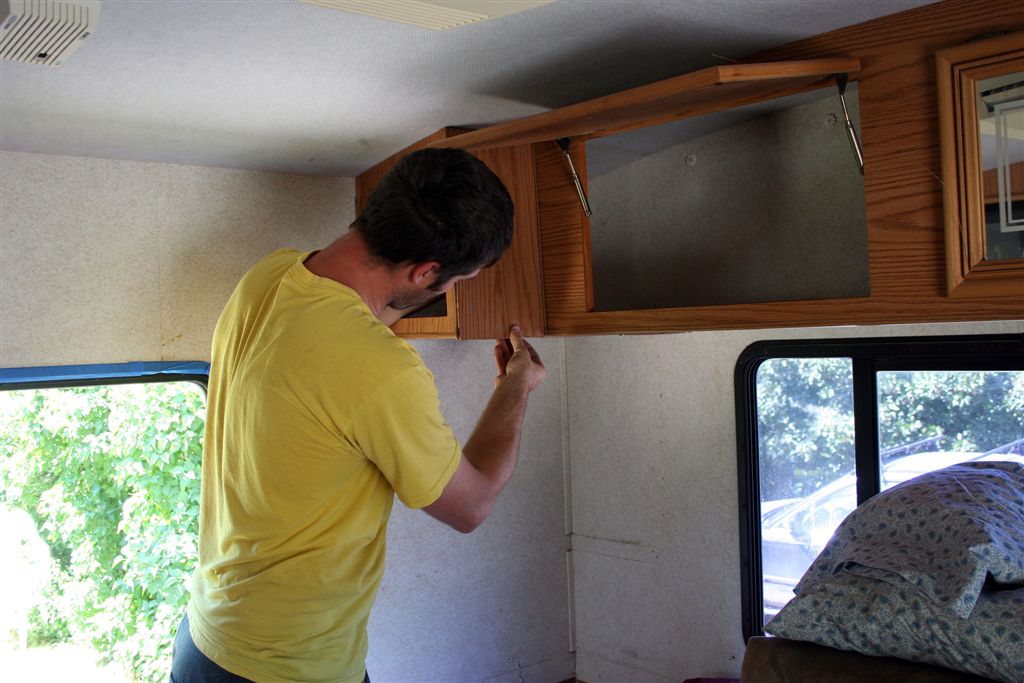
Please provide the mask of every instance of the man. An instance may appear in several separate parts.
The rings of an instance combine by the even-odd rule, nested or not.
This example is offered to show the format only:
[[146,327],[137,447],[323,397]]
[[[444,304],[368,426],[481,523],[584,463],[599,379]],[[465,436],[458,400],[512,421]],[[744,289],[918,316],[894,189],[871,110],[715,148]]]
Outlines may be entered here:
[[198,565],[190,604],[177,636],[170,681],[333,681],[339,683],[365,682],[366,623],[383,573],[386,526],[394,496],[466,534],[483,522],[514,469],[528,394],[546,378],[543,364],[517,327],[495,345],[496,387],[471,437],[462,449],[442,417],[434,379],[413,349],[386,326],[497,260],[511,241],[513,206],[501,181],[476,158],[460,150],[425,150],[406,157],[381,181],[350,231],[321,251],[307,254],[281,249],[258,262],[240,281],[220,318],[214,334],[203,464]]

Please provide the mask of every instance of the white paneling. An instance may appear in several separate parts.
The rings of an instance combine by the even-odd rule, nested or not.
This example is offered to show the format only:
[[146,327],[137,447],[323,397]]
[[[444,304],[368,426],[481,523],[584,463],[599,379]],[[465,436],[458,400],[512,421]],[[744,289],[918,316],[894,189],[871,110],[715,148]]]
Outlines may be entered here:
[[163,337],[163,354],[169,358],[208,357],[208,340],[221,308],[239,279],[254,262],[276,248],[291,247],[305,250],[323,247],[345,232],[354,218],[354,181],[349,179],[178,166],[165,166],[166,192],[161,194],[160,236]]
[[158,237],[152,192],[160,167],[131,163],[6,153],[0,154],[0,288],[0,367],[95,362],[152,358],[159,348],[161,331],[158,276]]
[[588,681],[661,681],[703,676],[738,676],[743,650],[741,623],[736,449],[733,372],[738,355],[752,342],[765,339],[830,338],[929,334],[1024,333],[1024,322],[991,323],[694,333],[666,335],[573,338],[566,340],[570,457],[572,463],[573,551],[578,677]]
[[[569,646],[569,622],[563,492],[561,364],[563,340],[541,338],[534,342],[548,369],[549,379],[531,395],[516,472],[486,522],[470,535],[457,534],[421,511],[409,510],[396,503],[389,531],[389,555],[380,594],[371,619],[368,670],[374,683],[424,683],[430,681],[532,681],[550,683],[572,677],[573,664]],[[491,342],[422,341],[414,343],[437,379],[444,414],[462,443],[468,438],[493,388],[494,368]]]
[[354,218],[354,180],[197,167],[4,152],[0,155],[0,254],[2,298],[0,313],[0,367],[160,360],[208,360],[213,324],[239,277],[259,257],[283,245],[312,250],[340,235]]

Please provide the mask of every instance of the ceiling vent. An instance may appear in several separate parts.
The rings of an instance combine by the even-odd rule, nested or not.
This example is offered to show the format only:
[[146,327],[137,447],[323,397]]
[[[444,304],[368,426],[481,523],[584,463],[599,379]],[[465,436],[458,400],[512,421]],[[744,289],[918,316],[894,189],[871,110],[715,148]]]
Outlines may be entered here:
[[100,0],[0,0],[0,57],[35,64],[60,66],[97,27],[100,11]]
[[306,3],[437,30],[445,30],[516,13],[553,2],[555,0],[300,0]]

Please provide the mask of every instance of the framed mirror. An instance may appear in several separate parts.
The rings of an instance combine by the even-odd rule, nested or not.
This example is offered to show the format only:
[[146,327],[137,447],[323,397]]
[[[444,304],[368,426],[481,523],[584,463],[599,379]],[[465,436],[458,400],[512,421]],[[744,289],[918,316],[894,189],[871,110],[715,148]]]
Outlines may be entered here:
[[937,65],[943,181],[948,295],[954,297],[1020,296],[1024,308],[1024,31],[976,41],[937,52]]

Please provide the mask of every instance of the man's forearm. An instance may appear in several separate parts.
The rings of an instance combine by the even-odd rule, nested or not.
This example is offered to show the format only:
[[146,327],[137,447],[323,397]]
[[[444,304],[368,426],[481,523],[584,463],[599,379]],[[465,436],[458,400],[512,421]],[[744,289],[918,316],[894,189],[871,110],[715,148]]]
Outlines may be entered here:
[[463,455],[491,484],[492,496],[497,496],[511,478],[516,462],[529,391],[525,384],[505,377],[495,389],[472,434],[463,449]]
[[463,533],[469,533],[487,518],[498,496],[512,476],[516,464],[528,395],[544,381],[547,373],[538,354],[522,336],[519,326],[513,325],[508,339],[496,341],[494,351],[497,373],[496,387],[484,409],[473,433],[463,448],[463,455],[455,472],[438,499],[425,509],[428,513]]

